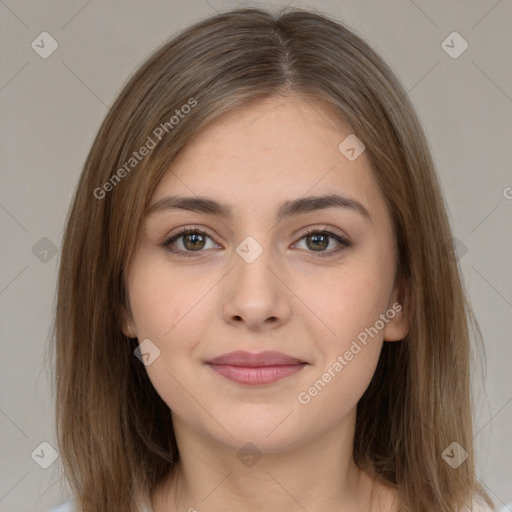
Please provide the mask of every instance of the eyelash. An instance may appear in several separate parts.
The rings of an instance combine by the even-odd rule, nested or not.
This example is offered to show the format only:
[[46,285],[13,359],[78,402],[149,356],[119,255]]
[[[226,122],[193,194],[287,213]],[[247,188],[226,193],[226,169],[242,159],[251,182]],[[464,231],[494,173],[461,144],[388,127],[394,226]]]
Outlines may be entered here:
[[[344,237],[327,230],[315,229],[310,229],[300,237],[299,241],[309,236],[318,234],[327,235],[337,241],[340,245],[338,248],[333,250],[324,252],[306,251],[308,252],[312,252],[321,257],[332,257],[340,253],[347,248],[352,246],[354,244]],[[199,234],[207,237],[213,240],[211,236],[203,230],[194,228],[183,228],[163,242],[162,246],[168,251],[179,256],[190,257],[195,257],[195,252],[199,253],[205,251],[184,251],[170,247],[172,244],[180,238],[188,234]]]

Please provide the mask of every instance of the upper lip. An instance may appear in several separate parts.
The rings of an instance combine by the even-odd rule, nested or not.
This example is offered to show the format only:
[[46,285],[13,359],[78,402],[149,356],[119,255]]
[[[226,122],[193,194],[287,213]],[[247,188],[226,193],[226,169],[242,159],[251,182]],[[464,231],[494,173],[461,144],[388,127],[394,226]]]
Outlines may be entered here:
[[252,353],[244,351],[235,351],[223,355],[211,360],[206,361],[207,364],[219,364],[235,366],[253,367],[270,366],[297,364],[303,364],[305,361],[285,354],[273,351],[265,351],[257,353]]

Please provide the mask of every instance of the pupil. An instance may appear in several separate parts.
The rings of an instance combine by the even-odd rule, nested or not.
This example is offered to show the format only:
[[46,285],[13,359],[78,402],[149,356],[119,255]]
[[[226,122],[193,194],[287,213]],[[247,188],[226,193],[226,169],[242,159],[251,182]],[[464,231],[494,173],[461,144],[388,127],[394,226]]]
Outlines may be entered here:
[[[191,247],[186,247],[189,248],[197,248],[201,243],[202,239],[201,241],[202,235],[198,234],[189,234],[185,236],[185,246],[187,246],[187,241],[192,240],[192,242]],[[199,241],[199,245],[198,244]]]
[[[313,247],[314,248],[319,248],[324,249],[327,247],[328,243],[325,243],[327,239],[328,238],[324,235],[318,234],[314,235],[312,235],[311,234],[310,239],[315,241]],[[316,243],[320,240],[318,239],[323,239],[324,243],[320,245],[319,245]]]

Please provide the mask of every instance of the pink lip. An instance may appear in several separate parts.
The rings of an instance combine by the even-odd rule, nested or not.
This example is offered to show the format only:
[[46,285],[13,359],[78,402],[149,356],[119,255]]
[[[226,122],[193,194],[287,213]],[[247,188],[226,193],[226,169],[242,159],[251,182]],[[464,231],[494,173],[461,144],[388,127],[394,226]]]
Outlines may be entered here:
[[208,364],[217,364],[237,366],[252,367],[283,365],[297,364],[304,363],[302,360],[289,356],[285,354],[273,351],[265,351],[257,353],[252,353],[240,350],[223,355],[211,360],[207,361]]
[[268,351],[262,352],[255,354],[243,351],[235,351],[206,362],[212,369],[230,380],[243,384],[258,385],[271,383],[292,375],[301,370],[307,363],[296,358],[278,352]]

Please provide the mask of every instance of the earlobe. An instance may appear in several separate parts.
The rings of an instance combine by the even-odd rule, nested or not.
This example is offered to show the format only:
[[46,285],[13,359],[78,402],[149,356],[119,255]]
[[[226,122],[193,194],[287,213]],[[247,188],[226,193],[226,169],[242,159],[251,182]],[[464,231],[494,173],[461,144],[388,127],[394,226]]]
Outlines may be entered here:
[[384,341],[392,342],[393,341],[398,341],[404,339],[409,332],[410,328],[406,313],[403,307],[400,303],[396,302],[386,311],[386,316],[390,319],[384,330]]
[[121,329],[124,335],[129,338],[137,338],[135,329],[133,325],[133,320],[124,307],[122,309],[121,319],[122,325]]
[[409,313],[409,300],[406,299],[406,286],[403,282],[396,284],[389,304],[386,312],[386,316],[389,320],[384,329],[384,340],[389,342],[402,340],[406,337],[410,330]]
[[133,329],[131,324],[127,324],[123,326],[122,331],[124,335],[128,338],[136,338],[136,335],[134,329]]

